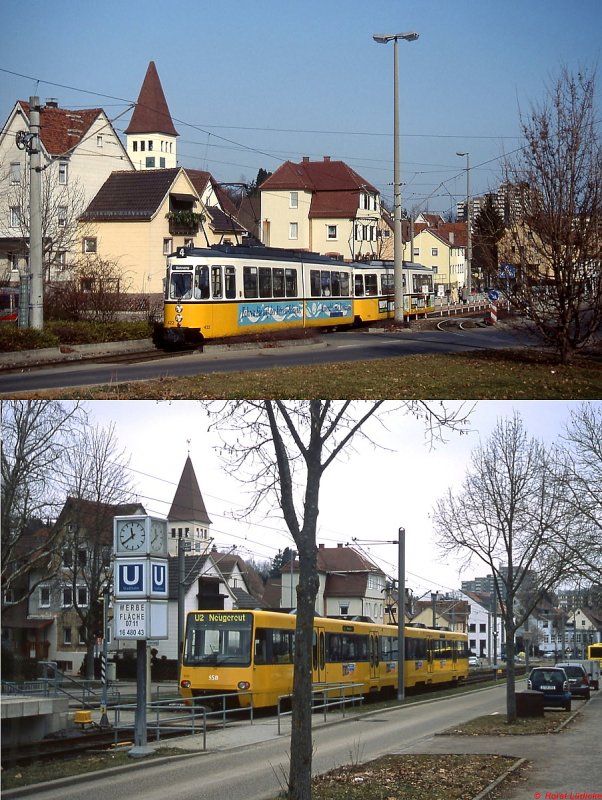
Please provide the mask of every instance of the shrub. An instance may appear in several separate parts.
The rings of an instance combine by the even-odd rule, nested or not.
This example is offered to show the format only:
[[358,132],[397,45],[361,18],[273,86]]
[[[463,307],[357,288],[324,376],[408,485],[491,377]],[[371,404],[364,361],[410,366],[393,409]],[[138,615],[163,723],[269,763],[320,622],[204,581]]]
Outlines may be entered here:
[[19,328],[14,325],[0,325],[0,352],[13,352],[27,350],[32,350],[63,345],[92,344],[113,341],[125,341],[148,338],[152,337],[152,328],[147,321],[106,323],[86,321],[50,320],[42,331],[24,328]]

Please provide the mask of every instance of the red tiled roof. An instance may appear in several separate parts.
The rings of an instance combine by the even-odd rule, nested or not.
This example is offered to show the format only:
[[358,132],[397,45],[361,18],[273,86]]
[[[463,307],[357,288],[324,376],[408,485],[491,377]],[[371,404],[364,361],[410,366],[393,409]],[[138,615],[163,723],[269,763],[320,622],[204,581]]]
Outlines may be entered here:
[[150,61],[132,117],[128,126],[125,130],[125,134],[161,133],[172,136],[179,136],[174,126],[156,68],[155,63]]
[[382,572],[379,568],[360,553],[352,548],[343,546],[334,548],[319,547],[317,551],[317,570],[320,572],[332,572],[336,571],[343,572]]
[[362,190],[377,194],[377,189],[342,161],[335,161],[325,160],[320,162],[304,161],[300,163],[286,162],[261,184],[260,190],[305,190],[317,192],[350,192]]
[[[66,154],[82,141],[97,118],[104,113],[101,108],[85,109],[75,111],[67,109],[44,106],[40,112],[41,136],[42,144],[50,156],[58,156]],[[30,106],[25,100],[18,102],[27,118],[29,118]]]

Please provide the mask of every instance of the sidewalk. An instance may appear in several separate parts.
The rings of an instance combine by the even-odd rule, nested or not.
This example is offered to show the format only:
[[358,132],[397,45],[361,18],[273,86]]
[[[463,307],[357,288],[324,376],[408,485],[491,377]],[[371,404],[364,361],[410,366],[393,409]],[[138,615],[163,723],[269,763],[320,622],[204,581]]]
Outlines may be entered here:
[[[419,742],[409,748],[393,751],[397,753],[434,754],[438,753],[471,754],[494,754],[526,759],[528,763],[522,770],[525,779],[496,791],[496,800],[602,800],[602,691],[596,691],[588,703],[578,700],[573,701],[573,716],[559,732],[545,735],[519,736],[465,736],[440,734]],[[216,751],[243,747],[278,737],[276,718],[260,718],[251,725],[247,722],[236,723],[224,729],[212,730],[207,736],[207,750]],[[179,748],[189,751],[203,748],[201,735],[161,743],[159,747]],[[327,724],[332,724],[343,719],[339,713],[329,713]],[[283,722],[282,734],[286,736],[290,729],[290,717]],[[314,720],[314,729],[325,724],[319,715]]]
[[562,730],[554,734],[526,736],[454,736],[438,735],[400,752],[407,753],[481,753],[513,756],[526,759],[529,764],[524,772],[526,780],[518,785],[513,784],[495,795],[498,800],[602,800],[602,691],[595,691],[589,702],[573,700],[574,717]]

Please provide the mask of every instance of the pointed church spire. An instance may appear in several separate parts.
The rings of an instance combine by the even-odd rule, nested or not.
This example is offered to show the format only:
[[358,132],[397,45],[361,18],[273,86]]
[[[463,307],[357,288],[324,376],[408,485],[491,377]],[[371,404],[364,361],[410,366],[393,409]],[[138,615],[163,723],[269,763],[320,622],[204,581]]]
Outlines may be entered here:
[[161,133],[171,136],[179,136],[174,126],[154,61],[150,61],[132,117],[125,133],[129,135],[136,134]]
[[190,456],[188,455],[168,516],[169,522],[193,522],[207,525],[211,524],[194,470]]
[[186,543],[186,550],[196,553],[203,553],[208,549],[211,543],[209,536],[209,531],[211,524],[193,467],[190,455],[188,455],[175,494],[168,516],[168,530],[170,534],[168,541],[168,551],[170,556],[176,556],[179,551],[179,542]]
[[179,134],[174,126],[165,97],[155,64],[152,60],[149,64],[129,125],[125,130],[127,138],[127,151],[136,169],[172,168],[177,165],[176,138]]

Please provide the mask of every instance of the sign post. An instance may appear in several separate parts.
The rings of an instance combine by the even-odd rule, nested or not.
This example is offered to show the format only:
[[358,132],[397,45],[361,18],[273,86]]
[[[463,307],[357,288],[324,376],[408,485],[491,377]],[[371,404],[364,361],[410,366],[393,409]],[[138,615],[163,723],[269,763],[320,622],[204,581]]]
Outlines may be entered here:
[[142,757],[155,752],[147,743],[147,727],[146,720],[147,698],[147,645],[149,639],[168,639],[168,582],[167,527],[166,521],[144,516],[135,516],[114,517],[114,638],[121,640],[135,640],[137,644],[137,700],[135,718],[134,745],[127,753],[132,757]]

